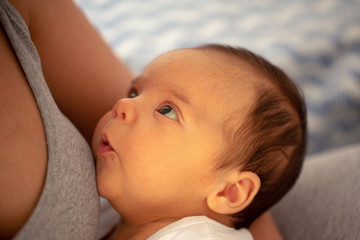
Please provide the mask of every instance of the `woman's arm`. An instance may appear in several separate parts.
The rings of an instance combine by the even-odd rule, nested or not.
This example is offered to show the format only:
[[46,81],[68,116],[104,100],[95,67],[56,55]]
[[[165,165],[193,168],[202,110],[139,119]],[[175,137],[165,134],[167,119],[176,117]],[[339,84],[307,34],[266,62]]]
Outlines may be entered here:
[[283,239],[281,234],[277,227],[275,222],[270,212],[271,211],[268,211],[264,213],[258,218],[250,225],[249,229],[252,234],[254,238],[254,240],[281,240]]
[[94,127],[101,116],[110,109],[118,99],[125,96],[128,85],[133,76],[125,64],[115,56],[109,47],[72,0],[9,0],[16,7],[28,24],[32,39],[39,53],[41,59],[44,75],[55,100],[63,113],[72,121],[89,142],[90,141]]

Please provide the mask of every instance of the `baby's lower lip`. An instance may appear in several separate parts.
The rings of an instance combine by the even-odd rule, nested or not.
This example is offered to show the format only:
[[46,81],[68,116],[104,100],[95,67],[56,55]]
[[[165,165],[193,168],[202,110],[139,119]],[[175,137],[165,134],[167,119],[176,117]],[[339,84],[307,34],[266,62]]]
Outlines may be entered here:
[[110,151],[114,151],[114,149],[109,145],[102,143],[101,144],[98,149],[98,153],[102,154],[103,153],[109,152]]

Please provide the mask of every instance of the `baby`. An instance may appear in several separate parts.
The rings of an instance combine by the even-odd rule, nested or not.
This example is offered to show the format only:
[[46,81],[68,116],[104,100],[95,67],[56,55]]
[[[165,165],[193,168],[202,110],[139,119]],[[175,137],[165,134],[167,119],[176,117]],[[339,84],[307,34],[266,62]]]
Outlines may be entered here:
[[121,222],[108,238],[113,239],[200,239],[252,239],[251,234],[245,229],[251,222],[275,203],[292,187],[298,176],[302,165],[306,144],[306,115],[304,102],[296,87],[282,71],[262,58],[244,49],[212,44],[192,49],[174,50],[159,56],[146,67],[139,77],[133,81],[127,98],[119,100],[114,106],[99,122],[95,131],[92,147],[96,157],[97,183],[99,194],[107,200],[122,217]]

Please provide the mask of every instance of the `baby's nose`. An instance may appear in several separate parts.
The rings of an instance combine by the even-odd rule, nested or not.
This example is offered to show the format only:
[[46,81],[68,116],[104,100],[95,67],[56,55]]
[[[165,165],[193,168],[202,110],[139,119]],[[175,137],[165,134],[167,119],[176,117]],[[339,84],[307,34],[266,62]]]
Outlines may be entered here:
[[135,108],[135,104],[133,100],[128,98],[125,98],[120,100],[113,106],[112,112],[113,118],[118,118],[126,122],[130,123],[135,121],[137,117],[136,109]]

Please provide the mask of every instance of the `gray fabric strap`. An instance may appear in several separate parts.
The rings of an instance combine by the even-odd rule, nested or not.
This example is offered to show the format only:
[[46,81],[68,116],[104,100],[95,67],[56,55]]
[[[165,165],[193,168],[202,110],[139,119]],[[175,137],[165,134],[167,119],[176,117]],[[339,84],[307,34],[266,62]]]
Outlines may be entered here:
[[99,218],[99,198],[96,188],[95,169],[91,151],[86,141],[72,124],[59,110],[48,88],[43,75],[39,56],[30,36],[28,28],[20,15],[12,5],[4,0],[0,0],[0,21],[6,33],[35,97],[42,117],[46,135],[48,155],[47,173],[44,188],[38,204],[28,221],[14,239],[95,239]]

